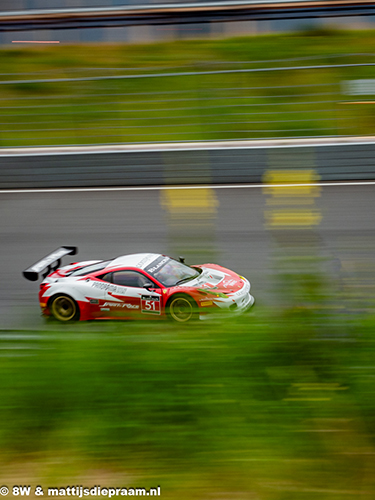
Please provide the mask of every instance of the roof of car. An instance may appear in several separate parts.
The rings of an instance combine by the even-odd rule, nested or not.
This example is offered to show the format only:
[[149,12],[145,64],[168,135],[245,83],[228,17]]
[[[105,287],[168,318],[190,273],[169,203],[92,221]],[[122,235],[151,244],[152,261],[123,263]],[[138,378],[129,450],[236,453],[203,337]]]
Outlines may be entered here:
[[138,268],[143,269],[160,256],[160,254],[150,253],[139,253],[133,254],[128,255],[120,256],[113,260],[108,267],[126,266],[130,267],[134,267]]

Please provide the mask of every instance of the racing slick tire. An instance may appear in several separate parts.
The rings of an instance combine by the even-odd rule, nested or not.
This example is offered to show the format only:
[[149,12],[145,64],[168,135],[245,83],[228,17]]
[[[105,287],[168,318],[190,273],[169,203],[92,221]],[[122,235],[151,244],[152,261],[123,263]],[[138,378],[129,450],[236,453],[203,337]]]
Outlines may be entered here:
[[187,295],[183,294],[176,294],[171,297],[167,304],[167,313],[168,317],[174,321],[181,323],[185,323],[193,320],[198,318],[198,306],[192,298]]
[[72,297],[63,294],[59,294],[52,297],[49,302],[49,308],[52,315],[57,320],[62,322],[77,321],[79,318],[80,313],[78,305],[76,301]]

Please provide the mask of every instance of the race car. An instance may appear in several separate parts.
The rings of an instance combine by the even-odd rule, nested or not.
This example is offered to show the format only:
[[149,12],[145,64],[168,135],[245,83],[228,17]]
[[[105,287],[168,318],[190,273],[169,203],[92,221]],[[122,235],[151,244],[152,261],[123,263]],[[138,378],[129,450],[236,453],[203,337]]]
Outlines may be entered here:
[[22,272],[25,278],[32,281],[38,281],[40,274],[44,278],[40,285],[39,298],[40,306],[44,315],[53,317],[62,322],[102,319],[169,318],[179,323],[184,323],[194,319],[206,317],[209,313],[223,311],[234,313],[241,313],[253,306],[254,298],[250,293],[250,284],[248,280],[232,271],[215,264],[187,266],[181,256],[178,261],[165,255],[150,253],[140,253],[121,256],[108,260],[94,260],[72,263],[60,268],[62,256],[75,255],[78,247],[64,246],[59,248]]

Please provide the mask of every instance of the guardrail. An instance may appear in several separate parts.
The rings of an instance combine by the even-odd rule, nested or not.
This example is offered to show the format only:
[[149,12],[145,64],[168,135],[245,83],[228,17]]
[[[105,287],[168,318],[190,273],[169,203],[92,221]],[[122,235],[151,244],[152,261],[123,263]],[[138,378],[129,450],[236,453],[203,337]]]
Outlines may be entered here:
[[157,147],[148,146],[135,148],[78,148],[74,150],[54,149],[46,149],[26,151],[5,150],[0,153],[0,189],[74,188],[83,187],[177,185],[255,183],[261,182],[266,171],[279,169],[283,170],[314,169],[322,181],[359,180],[375,180],[375,137],[371,139],[344,140],[335,142],[323,141],[287,141],[248,143],[217,143],[161,145]]

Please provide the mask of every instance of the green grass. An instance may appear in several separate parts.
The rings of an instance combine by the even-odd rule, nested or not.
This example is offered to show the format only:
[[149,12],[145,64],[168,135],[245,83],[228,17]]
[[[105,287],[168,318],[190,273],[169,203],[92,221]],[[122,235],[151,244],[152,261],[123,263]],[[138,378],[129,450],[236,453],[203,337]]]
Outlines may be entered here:
[[[88,486],[161,486],[164,498],[216,498],[229,492],[230,498],[295,499],[356,499],[360,493],[374,489],[372,466],[375,434],[373,373],[374,367],[374,317],[362,315],[353,320],[339,311],[323,308],[319,284],[314,277],[306,287],[306,277],[301,276],[307,296],[303,304],[270,312],[259,308],[242,317],[182,327],[166,322],[86,323],[61,327],[52,323],[50,331],[42,332],[33,340],[18,340],[18,350],[5,349],[0,368],[1,421],[0,446],[5,482],[7,470],[17,475],[17,481],[48,485],[81,484]],[[301,288],[297,282],[295,291],[301,298]],[[15,341],[7,340],[2,345],[10,347]]]
[[[373,134],[375,130],[375,107],[368,104],[344,105],[342,101],[358,100],[356,96],[341,95],[340,81],[375,77],[375,68],[370,66],[250,73],[231,73],[212,75],[84,81],[59,81],[44,83],[39,80],[127,74],[171,73],[251,68],[264,68],[303,65],[326,65],[371,62],[370,49],[375,43],[375,31],[349,32],[316,30],[303,33],[236,38],[223,40],[182,41],[144,45],[61,45],[33,48],[0,50],[0,72],[2,81],[31,80],[35,83],[12,83],[0,86],[0,103],[2,114],[0,129],[0,147],[72,144],[88,144],[268,138],[332,135]],[[371,100],[374,96],[360,96],[360,100]]]

